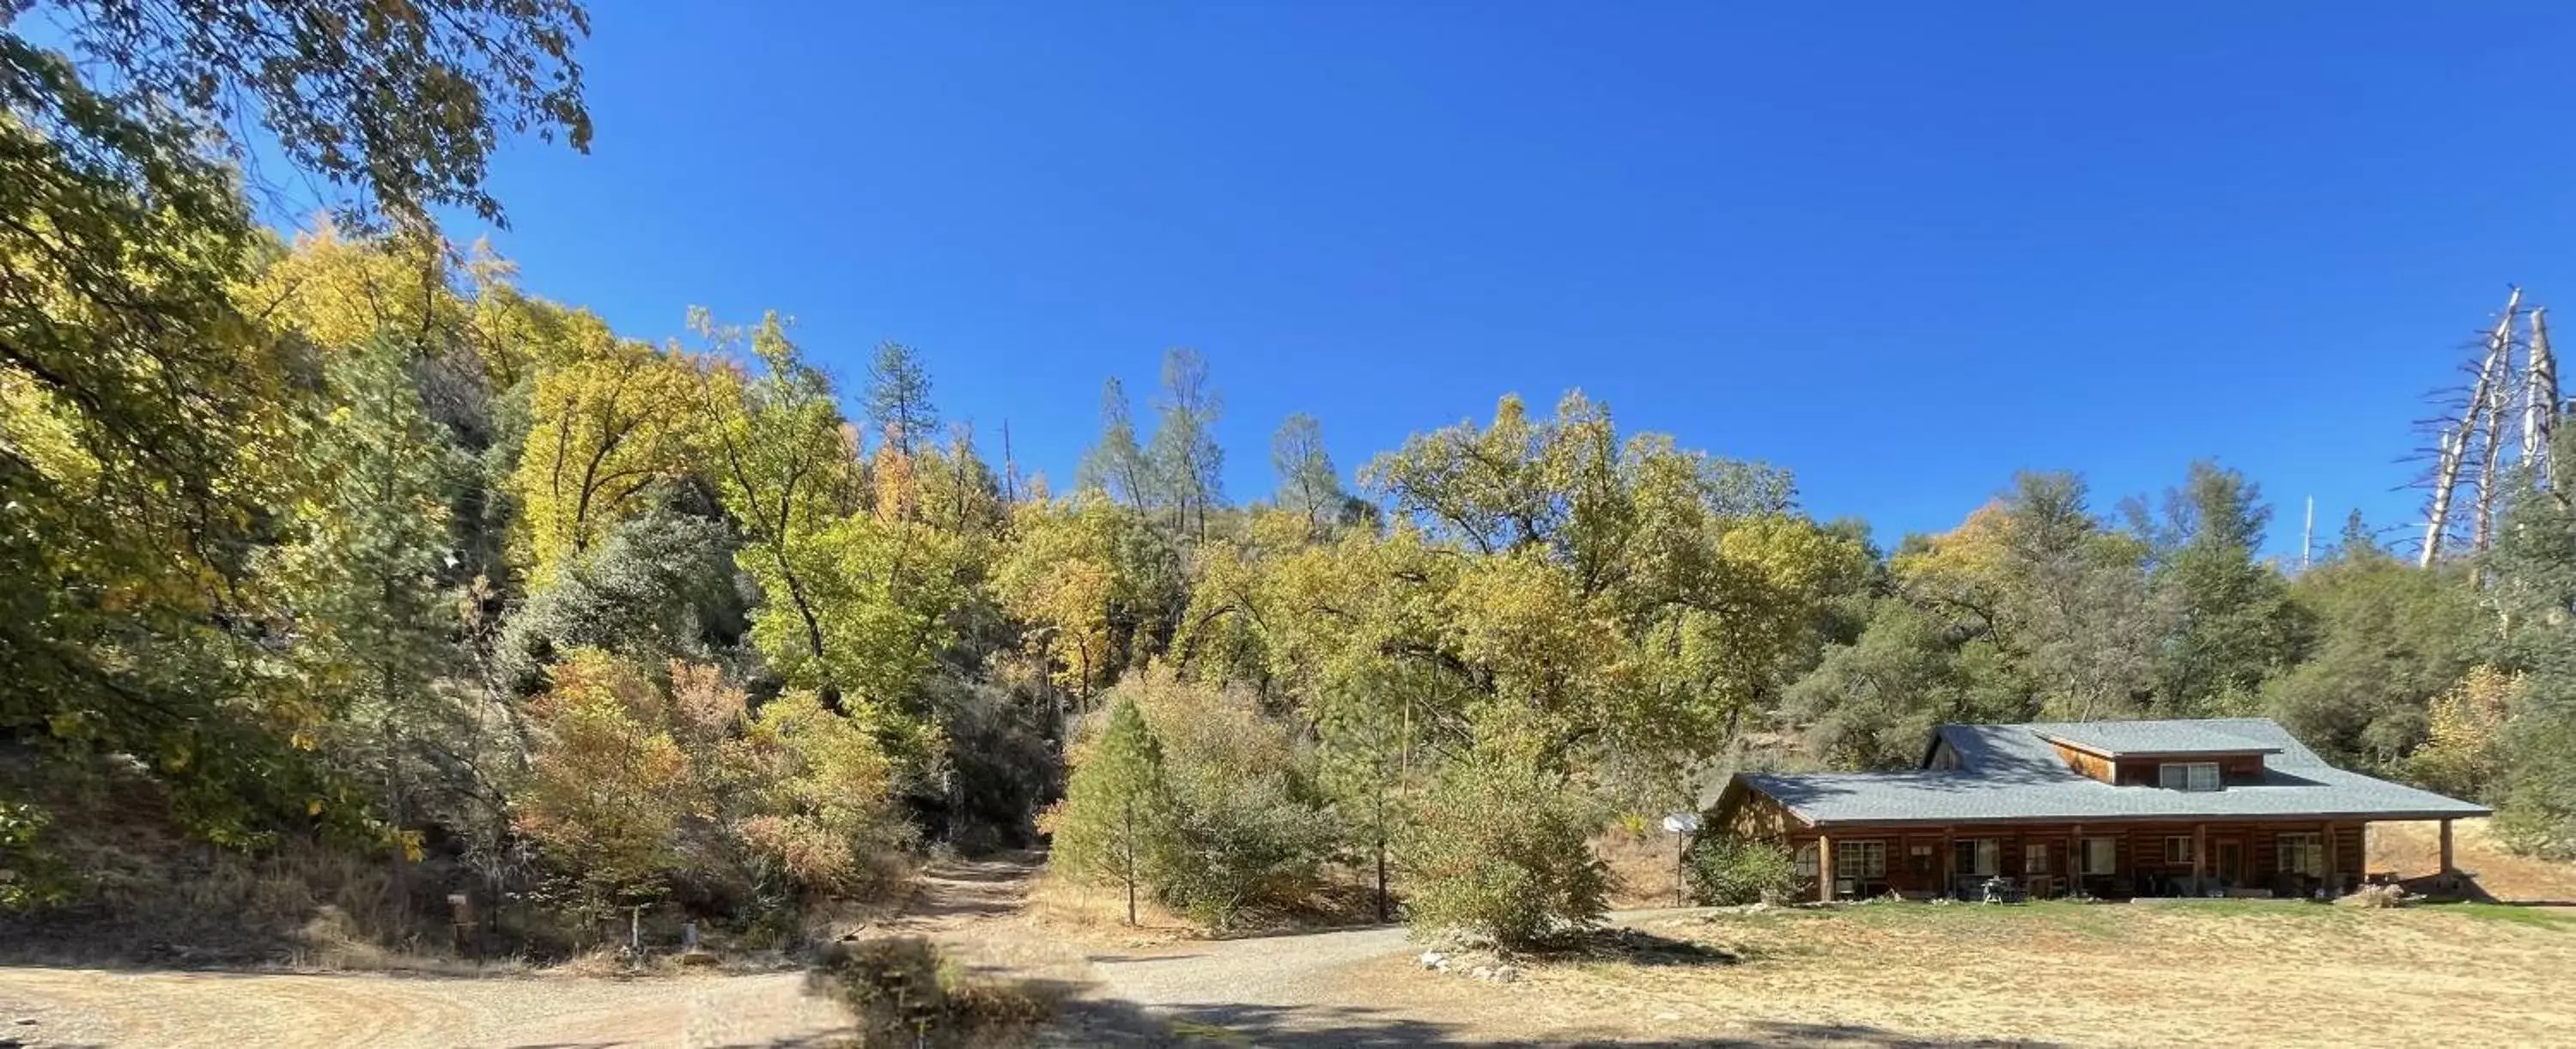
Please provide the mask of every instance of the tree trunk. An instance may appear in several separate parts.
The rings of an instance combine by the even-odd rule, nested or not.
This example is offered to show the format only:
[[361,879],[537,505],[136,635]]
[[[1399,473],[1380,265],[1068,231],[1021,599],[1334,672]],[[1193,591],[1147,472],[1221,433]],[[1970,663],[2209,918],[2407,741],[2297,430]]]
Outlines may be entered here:
[[1126,892],[1127,924],[1132,927],[1137,925],[1137,879],[1134,802],[1131,798],[1124,803],[1123,812],[1125,831],[1123,844],[1124,850],[1124,879]]
[[2432,496],[2419,562],[2420,566],[2430,568],[2438,559],[2450,516],[2453,497],[2465,460],[2475,439],[2480,415],[2490,402],[2492,385],[2499,381],[2510,342],[2512,323],[2518,311],[2520,289],[2515,287],[2509,295],[2508,302],[2495,330],[2489,335],[2487,351],[2480,368],[2477,382],[2455,428],[2442,435],[2436,461]]

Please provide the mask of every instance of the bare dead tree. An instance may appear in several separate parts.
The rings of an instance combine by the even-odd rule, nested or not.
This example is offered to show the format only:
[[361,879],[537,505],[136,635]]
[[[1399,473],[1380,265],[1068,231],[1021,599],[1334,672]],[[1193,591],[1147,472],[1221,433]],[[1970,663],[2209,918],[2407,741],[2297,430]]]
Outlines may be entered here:
[[2535,307],[2530,314],[2530,331],[2524,376],[2524,404],[2521,441],[2521,460],[2529,467],[2536,482],[2555,491],[2559,489],[2555,463],[2550,458],[2551,445],[2562,404],[2553,355],[2549,344],[2546,325],[2546,307]]
[[2483,416],[2483,427],[2479,442],[2471,550],[2482,555],[2491,547],[2504,454],[2503,423],[2509,409],[2511,356],[2510,351],[2512,319],[2509,315],[2501,339],[2492,340],[2487,362],[2481,367],[2485,403],[2477,409]]
[[[2520,308],[2521,288],[2513,287],[2495,329],[2490,333],[2472,391],[2455,425],[2441,436],[2433,472],[2431,498],[2419,563],[2428,568],[2437,561],[2449,526],[2455,493],[2479,430],[2481,416],[2488,413],[2496,399],[2493,391],[2507,369],[2514,322]],[[2491,506],[2492,486],[2482,470],[2478,542],[2483,544]]]

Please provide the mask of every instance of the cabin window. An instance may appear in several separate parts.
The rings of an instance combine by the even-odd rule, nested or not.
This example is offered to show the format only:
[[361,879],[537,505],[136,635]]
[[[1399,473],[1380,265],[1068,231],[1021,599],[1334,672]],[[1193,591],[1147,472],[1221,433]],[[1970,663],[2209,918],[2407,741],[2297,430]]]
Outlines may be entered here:
[[2313,832],[2291,832],[2279,834],[2277,841],[2278,870],[2284,873],[2322,877],[2325,873],[2325,856],[2321,835]]
[[1794,854],[1795,871],[1801,878],[1815,878],[1819,872],[1819,863],[1818,846],[1812,842],[1798,847]]
[[2170,835],[2165,837],[2165,859],[2168,864],[2180,865],[2191,864],[2194,860],[2194,837],[2187,835]]
[[2044,874],[2049,872],[2049,847],[2043,843],[2027,843],[2025,850],[2025,874]]
[[2164,763],[2159,766],[2159,786],[2165,789],[2192,791],[2212,791],[2220,789],[2221,781],[2218,763],[2211,762],[2193,762],[2189,763]]
[[2115,839],[2108,837],[2091,837],[2083,840],[2081,873],[2089,876],[2110,875],[2115,873]]
[[1837,844],[1835,851],[1836,875],[1837,879],[1882,879],[1886,873],[1886,854],[1885,843],[1880,841],[1858,841]]
[[1960,874],[1992,876],[2000,874],[2000,843],[1998,839],[1982,838],[1978,839],[1959,839],[1954,842],[1954,872]]

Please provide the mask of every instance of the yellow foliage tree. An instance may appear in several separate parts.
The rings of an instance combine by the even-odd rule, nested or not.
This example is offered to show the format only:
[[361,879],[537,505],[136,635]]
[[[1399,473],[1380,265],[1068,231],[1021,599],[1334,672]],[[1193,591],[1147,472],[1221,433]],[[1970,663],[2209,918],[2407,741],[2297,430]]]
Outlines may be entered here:
[[2409,759],[2409,770],[2417,780],[2435,789],[2464,798],[2487,797],[2504,772],[2503,731],[2522,687],[2523,675],[2489,666],[2473,667],[2460,682],[2433,699],[2427,710],[2428,738]]
[[612,336],[603,325],[589,329],[595,318],[581,324],[587,351],[573,363],[539,373],[533,393],[531,426],[512,485],[523,506],[519,546],[537,582],[546,581],[565,558],[583,552],[615,522],[645,509],[657,485],[686,474],[701,400],[699,369],[686,358]]

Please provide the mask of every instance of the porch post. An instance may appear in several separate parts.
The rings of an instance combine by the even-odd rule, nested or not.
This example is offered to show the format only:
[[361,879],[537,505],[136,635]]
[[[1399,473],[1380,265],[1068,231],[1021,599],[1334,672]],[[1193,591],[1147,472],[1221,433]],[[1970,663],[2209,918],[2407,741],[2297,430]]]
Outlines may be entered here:
[[1820,834],[1817,840],[1818,848],[1818,899],[1822,902],[1831,902],[1835,897],[1835,868],[1830,836]]
[[2329,898],[2341,895],[2339,883],[2339,853],[2336,825],[2329,820],[2324,826],[2321,836],[2324,852],[2324,862],[2326,891]]
[[2438,884],[2446,888],[2452,887],[2457,881],[2455,866],[2453,820],[2446,817],[2439,822],[2439,869]]
[[2067,895],[2071,897],[2084,894],[2083,878],[2085,873],[2084,866],[2082,824],[2071,824],[2070,829],[2069,849],[2067,859]]
[[2207,862],[2207,844],[2206,823],[2195,823],[2194,828],[2193,861],[2192,868],[2193,894],[2200,896],[2209,895],[2204,881]]
[[1955,828],[1944,825],[1937,866],[1941,873],[1938,892],[1943,898],[1954,896],[1958,873],[1955,863]]

